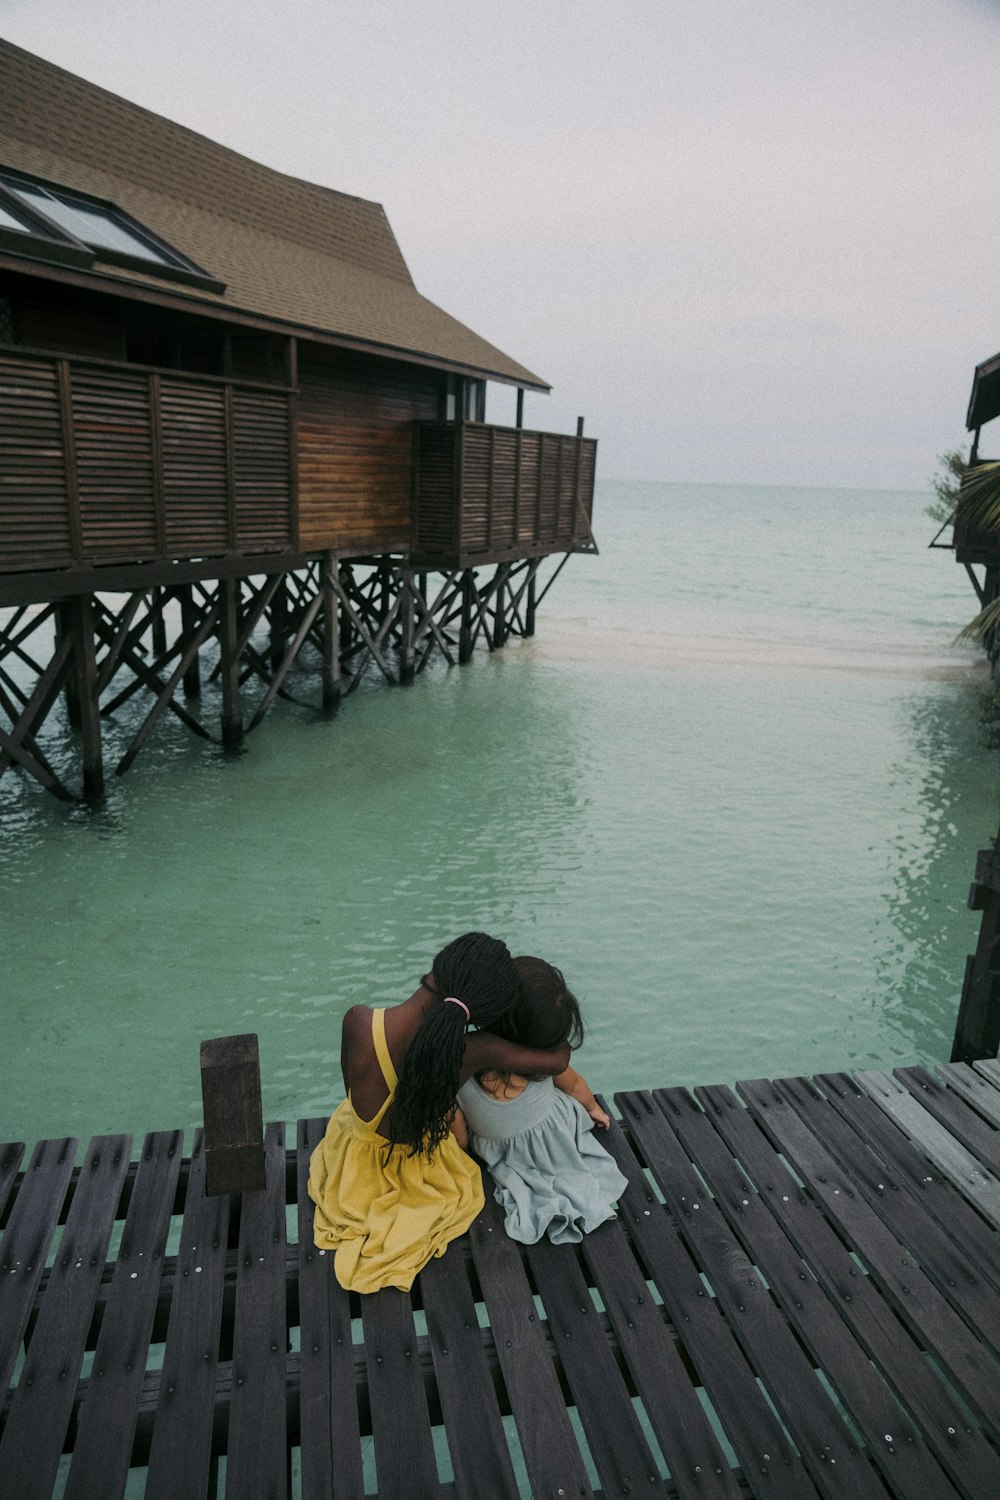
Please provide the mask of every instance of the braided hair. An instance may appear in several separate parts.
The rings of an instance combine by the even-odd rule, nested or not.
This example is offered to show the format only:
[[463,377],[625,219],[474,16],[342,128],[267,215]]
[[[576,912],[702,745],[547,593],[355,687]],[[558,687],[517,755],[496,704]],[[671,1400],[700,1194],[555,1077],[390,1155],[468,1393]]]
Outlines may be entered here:
[[432,969],[435,988],[440,999],[427,1012],[408,1049],[401,1068],[388,1123],[390,1147],[407,1146],[412,1156],[424,1151],[429,1157],[448,1134],[465,1046],[466,1014],[460,1005],[443,1003],[446,997],[455,997],[468,1009],[470,1022],[478,1027],[491,1028],[511,1005],[518,990],[518,975],[506,944],[482,932],[472,932],[455,939],[434,958]]

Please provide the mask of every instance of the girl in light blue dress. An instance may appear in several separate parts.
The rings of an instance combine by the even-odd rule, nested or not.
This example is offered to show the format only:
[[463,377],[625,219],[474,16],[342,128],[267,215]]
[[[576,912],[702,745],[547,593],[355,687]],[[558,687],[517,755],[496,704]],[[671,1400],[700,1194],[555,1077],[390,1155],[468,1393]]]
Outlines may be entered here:
[[[521,1243],[535,1243],[546,1233],[554,1243],[579,1242],[583,1235],[615,1215],[615,1205],[627,1184],[612,1158],[594,1137],[594,1126],[607,1130],[610,1120],[579,1073],[570,1067],[556,1077],[534,1078],[491,1070],[472,1077],[460,1088],[457,1098],[471,1146],[493,1178],[495,1199],[504,1208],[506,1232]],[[566,1043],[577,1047],[584,1033],[578,1005],[559,970],[537,957],[515,958],[520,980],[519,994],[512,1007],[490,1027],[498,1034],[527,1047],[548,1048]],[[461,1138],[463,1119],[457,1119],[454,1127]]]

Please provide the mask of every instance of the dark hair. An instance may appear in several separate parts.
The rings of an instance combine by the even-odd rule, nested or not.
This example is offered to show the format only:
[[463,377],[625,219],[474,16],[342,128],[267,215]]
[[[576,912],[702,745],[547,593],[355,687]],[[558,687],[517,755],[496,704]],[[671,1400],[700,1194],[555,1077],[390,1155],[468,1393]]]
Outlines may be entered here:
[[448,1135],[450,1114],[454,1106],[464,1051],[467,1019],[462,1006],[444,1003],[445,997],[456,997],[468,1008],[470,1024],[493,1030],[517,994],[519,978],[506,944],[482,932],[470,932],[456,939],[437,954],[432,967],[434,986],[440,999],[428,1010],[404,1058],[387,1125],[390,1144],[408,1146],[411,1156],[423,1151],[429,1155]]
[[510,1010],[490,1028],[497,1035],[526,1046],[546,1050],[567,1043],[574,1049],[583,1041],[584,1030],[578,1002],[567,986],[562,971],[538,957],[520,956],[513,960],[519,979],[518,993]]

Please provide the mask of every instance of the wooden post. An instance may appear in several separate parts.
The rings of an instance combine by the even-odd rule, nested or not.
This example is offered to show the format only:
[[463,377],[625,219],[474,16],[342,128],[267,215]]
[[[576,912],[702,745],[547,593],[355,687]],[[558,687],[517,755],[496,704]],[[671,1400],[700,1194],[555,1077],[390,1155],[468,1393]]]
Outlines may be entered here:
[[530,574],[528,582],[524,633],[525,637],[533,637],[535,630],[537,599],[537,572],[540,559],[534,559],[530,566]]
[[255,1033],[204,1040],[199,1051],[204,1113],[204,1133],[206,1176],[205,1195],[229,1194],[264,1189],[265,1180],[262,1109],[258,1041]]
[[981,911],[982,915],[976,952],[967,959],[963,988],[951,1055],[951,1062],[968,1062],[997,1055],[1000,1047],[1000,849],[987,849],[978,853],[975,881],[971,888],[968,902],[970,909]]
[[167,640],[164,613],[164,590],[159,587],[154,587],[151,592],[151,610],[152,644],[153,655],[156,660],[165,655],[167,650]]
[[[194,598],[194,585],[188,585],[180,594],[181,622],[182,636],[187,637],[193,633],[198,623],[198,613]],[[199,656],[196,652],[183,677],[183,693],[188,700],[200,697],[201,688]]]
[[70,675],[76,682],[77,723],[82,733],[83,769],[83,793],[86,801],[96,801],[104,792],[103,764],[94,631],[91,598],[84,594],[69,599],[64,606],[68,630],[73,640],[74,668]]
[[219,585],[221,595],[219,621],[220,659],[223,696],[222,727],[222,738],[225,749],[234,749],[240,744],[243,731],[239,676],[239,659],[237,651],[238,633],[238,602],[240,594],[240,583],[238,579],[221,579]]
[[401,567],[399,574],[401,593],[400,613],[401,631],[399,658],[400,683],[412,682],[415,675],[414,606],[413,592],[414,582],[413,570]]
[[[68,673],[64,686],[64,695],[68,724],[73,729],[79,729],[81,725],[81,714],[79,672],[72,670]],[[56,644],[57,647],[65,637],[73,634],[73,599],[56,603],[55,610]]]
[[474,574],[470,568],[463,571],[461,587],[461,610],[459,640],[459,664],[465,664],[470,660],[473,653],[472,634],[472,597],[475,586]]
[[507,638],[507,618],[504,597],[510,571],[510,564],[501,564],[498,569],[495,597],[495,608],[492,644],[494,649],[502,648]]
[[517,390],[516,419],[515,424],[518,429],[522,429],[523,423],[524,388],[520,387]]
[[335,552],[329,551],[323,557],[320,568],[320,586],[322,593],[322,630],[323,652],[322,679],[322,707],[330,712],[336,708],[340,700],[342,688],[340,650],[340,600],[334,588],[335,570],[339,567]]
[[283,575],[272,598],[269,609],[270,664],[273,671],[277,671],[282,662],[288,635],[288,588],[287,575]]

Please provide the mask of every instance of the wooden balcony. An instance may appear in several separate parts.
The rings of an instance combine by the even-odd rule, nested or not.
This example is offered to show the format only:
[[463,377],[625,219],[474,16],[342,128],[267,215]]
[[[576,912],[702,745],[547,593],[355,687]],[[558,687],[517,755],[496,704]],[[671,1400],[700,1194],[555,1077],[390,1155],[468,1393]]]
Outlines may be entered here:
[[596,550],[591,526],[597,442],[593,439],[475,423],[416,423],[417,439],[413,553],[415,562],[473,564],[477,561],[501,561],[556,552]]
[[294,539],[294,485],[290,393],[286,388],[87,359],[68,359],[16,349],[0,350],[0,573],[195,558],[225,554],[287,552]]

